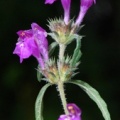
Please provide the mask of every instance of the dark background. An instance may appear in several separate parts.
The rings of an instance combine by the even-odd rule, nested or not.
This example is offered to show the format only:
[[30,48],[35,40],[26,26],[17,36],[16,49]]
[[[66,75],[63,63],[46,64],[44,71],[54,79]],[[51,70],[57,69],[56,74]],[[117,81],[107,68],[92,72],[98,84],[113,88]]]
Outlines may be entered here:
[[[41,88],[46,82],[42,81],[40,84],[37,80],[36,73],[35,67],[36,69],[37,64],[36,60],[32,57],[26,60],[25,59],[21,65],[19,62],[19,57],[12,54],[16,44],[18,36],[16,34],[17,31],[23,29],[30,29],[31,22],[36,22],[42,27],[49,31],[47,25],[47,19],[57,17],[61,17],[63,14],[63,10],[59,0],[52,5],[44,5],[44,0],[0,0],[0,120],[35,120],[34,116],[34,104],[38,93]],[[120,91],[120,33],[120,0],[96,0],[97,4],[92,6],[87,13],[82,24],[85,24],[85,26],[80,32],[81,34],[86,36],[82,41],[82,47],[81,49],[83,54],[81,59],[81,63],[79,67],[80,74],[76,76],[75,80],[76,79],[81,79],[87,82],[99,91],[99,92],[106,102],[111,115],[112,120],[119,120],[120,111],[119,107],[120,97],[119,99]],[[82,110],[82,120],[104,120],[99,110],[94,102],[79,88],[77,86],[68,84],[69,85],[65,85],[66,95],[68,102],[73,102],[77,104]],[[58,93],[56,90],[56,86],[51,86],[47,91],[44,98],[44,114],[45,120],[57,120],[58,116],[63,113],[61,104]],[[79,0],[72,0],[71,18],[75,17],[76,19],[79,9]],[[72,53],[74,48],[73,44],[72,47],[69,46],[67,52]],[[49,42],[53,41],[49,38]],[[56,49],[56,57],[58,51]]]

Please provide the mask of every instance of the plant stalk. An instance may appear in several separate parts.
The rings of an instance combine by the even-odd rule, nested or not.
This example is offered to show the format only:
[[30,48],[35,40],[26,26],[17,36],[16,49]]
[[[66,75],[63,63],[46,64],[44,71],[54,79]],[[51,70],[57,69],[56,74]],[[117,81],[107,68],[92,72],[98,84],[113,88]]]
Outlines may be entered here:
[[[61,79],[61,76],[58,83],[58,89],[60,96],[63,107],[65,114],[68,114],[69,113],[67,109],[67,102],[65,97],[64,88],[64,84]],[[65,54],[66,45],[62,44],[59,44],[59,63],[58,64],[59,74],[60,76],[61,67],[63,66],[64,52]]]
[[66,47],[67,46],[63,44],[59,44],[59,61],[61,62],[63,60]]
[[64,88],[63,82],[59,81],[58,84],[58,89],[61,100],[65,114],[67,115],[69,113],[67,109],[67,102],[65,97]]

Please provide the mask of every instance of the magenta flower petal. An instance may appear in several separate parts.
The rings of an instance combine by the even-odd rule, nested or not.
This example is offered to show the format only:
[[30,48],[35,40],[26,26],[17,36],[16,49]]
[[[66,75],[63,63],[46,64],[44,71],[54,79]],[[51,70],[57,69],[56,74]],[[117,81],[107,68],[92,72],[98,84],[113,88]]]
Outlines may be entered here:
[[80,116],[70,115],[61,115],[58,120],[81,120]]
[[31,38],[33,35],[31,28],[30,30],[21,30],[17,32],[18,35],[20,39]]
[[[26,49],[29,50],[31,52],[31,54],[36,57],[39,57],[39,54],[40,54],[38,50],[36,44],[35,45],[34,38],[33,38],[33,32],[32,29],[29,30],[21,30],[17,32],[18,35],[20,37],[18,39],[19,39],[19,41],[22,41],[22,43],[24,45],[24,49]],[[21,49],[23,49],[22,47]],[[23,54],[25,54],[24,52]],[[26,51],[27,54],[27,51]],[[34,53],[35,52],[35,53]],[[35,55],[34,55],[35,54]]]
[[38,48],[44,59],[46,62],[48,59],[48,42],[46,38],[47,34],[47,32],[45,30],[35,23],[32,23],[31,25],[33,32],[34,39],[36,44],[38,47]]
[[80,120],[79,118],[77,119],[76,116],[72,115],[61,115],[58,120]]
[[69,114],[67,115],[59,115],[61,116],[57,119],[59,120],[81,120],[81,111],[79,107],[75,104],[73,103],[69,103],[68,105],[67,103],[67,107]]
[[45,0],[45,4],[51,4],[55,2],[57,0]]
[[45,67],[45,63],[48,59],[48,42],[46,38],[47,36],[47,32],[45,30],[35,23],[34,23],[31,25],[32,29],[28,30],[21,30],[17,32],[18,36],[19,36],[18,40],[19,40],[17,43],[14,51],[13,54],[17,54],[20,58],[20,62],[24,61],[23,60],[23,59],[28,58],[32,55],[36,58],[40,65],[43,70]]
[[40,53],[38,47],[35,42],[34,37],[31,37],[33,38],[25,41],[29,48],[31,48],[32,54],[35,58],[39,58],[40,57]]
[[31,25],[33,32],[38,31],[45,34],[47,37],[46,32],[46,31],[36,23],[32,23]]
[[75,24],[78,26],[80,25],[87,11],[92,5],[94,3],[96,3],[96,0],[81,0],[80,9],[78,17],[76,20]]
[[18,36],[19,36],[18,41],[16,44],[15,50],[14,50],[13,54],[17,54],[20,58],[20,64],[23,60],[24,59],[29,58],[32,54],[32,50],[28,45],[27,40],[28,42],[30,38],[31,40],[32,35],[32,31],[30,30],[21,30],[17,32]]
[[[70,17],[70,10],[71,0],[61,0],[62,5],[64,10],[64,21],[67,25],[68,24]],[[57,0],[45,0],[45,4],[52,4]]]
[[69,103],[68,105],[67,103],[67,108],[70,114],[79,115],[77,116],[81,115],[81,111],[79,107],[75,104],[73,103]]
[[64,21],[67,25],[68,24],[70,17],[70,10],[71,0],[61,0],[62,5],[64,10]]
[[25,42],[19,41],[16,43],[15,51],[14,49],[13,54],[17,54],[20,58],[20,63],[22,63],[23,59],[29,58],[31,56],[32,52],[31,50]]
[[35,39],[39,39],[40,41],[40,45],[42,45],[46,47],[47,49],[48,45],[48,42],[46,38],[47,36],[47,32],[37,24],[36,23],[32,23],[31,25]]
[[96,0],[81,0],[81,7],[86,7],[83,9],[89,9],[89,7],[91,7],[93,3],[96,3]]

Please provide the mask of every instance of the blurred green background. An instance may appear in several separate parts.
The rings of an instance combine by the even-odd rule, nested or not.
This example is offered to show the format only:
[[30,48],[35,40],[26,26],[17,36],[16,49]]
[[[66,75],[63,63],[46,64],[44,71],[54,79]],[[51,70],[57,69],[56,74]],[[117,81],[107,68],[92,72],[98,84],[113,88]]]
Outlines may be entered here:
[[[57,17],[61,17],[63,14],[63,10],[59,1],[52,5],[44,5],[44,0],[0,0],[0,69],[0,120],[35,120],[34,108],[34,104],[38,93],[41,88],[46,82],[42,81],[40,84],[37,80],[35,67],[36,68],[37,64],[36,60],[32,57],[26,60],[25,59],[21,65],[19,62],[19,57],[12,54],[18,37],[15,33],[19,30],[30,29],[31,22],[36,22],[42,27],[49,31],[47,25],[47,19]],[[119,120],[120,110],[119,111],[120,103],[119,105],[120,99],[120,87],[119,89],[120,83],[120,0],[96,0],[97,4],[91,7],[86,15],[82,24],[85,24],[85,26],[80,32],[80,34],[87,36],[82,39],[82,47],[81,49],[83,54],[81,59],[81,63],[79,67],[80,74],[73,79],[81,79],[87,82],[99,91],[99,92],[106,102],[111,115],[112,120]],[[68,102],[73,102],[77,104],[82,110],[82,116],[83,120],[104,120],[99,110],[94,102],[90,100],[88,96],[81,89],[74,85],[68,84],[65,85],[66,95]],[[63,113],[63,111],[59,97],[58,93],[56,90],[56,86],[51,86],[47,91],[44,98],[44,114],[45,120],[57,120],[58,116]],[[75,17],[76,19],[79,9],[79,0],[72,0],[71,18]],[[70,55],[72,53],[74,48],[73,44],[69,46],[67,51]],[[49,43],[53,41],[48,37]],[[57,56],[58,48],[55,52],[56,57]]]

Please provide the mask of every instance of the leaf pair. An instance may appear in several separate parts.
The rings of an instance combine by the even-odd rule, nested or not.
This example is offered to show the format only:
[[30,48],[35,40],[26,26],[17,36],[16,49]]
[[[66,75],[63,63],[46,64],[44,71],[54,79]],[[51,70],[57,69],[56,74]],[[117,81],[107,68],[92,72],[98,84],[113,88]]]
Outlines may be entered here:
[[[105,102],[101,97],[97,91],[92,87],[88,84],[87,83],[80,80],[78,80],[74,81],[76,80],[68,82],[76,85],[77,85],[85,91],[88,95],[97,105],[99,109],[100,109],[105,120],[111,120],[109,112],[107,108],[107,106]],[[43,102],[42,104],[44,94],[46,90],[51,84],[49,83],[44,86],[43,87],[40,91],[36,100],[35,107],[35,114],[36,120],[43,120],[42,112],[42,108],[43,104],[42,106]]]

